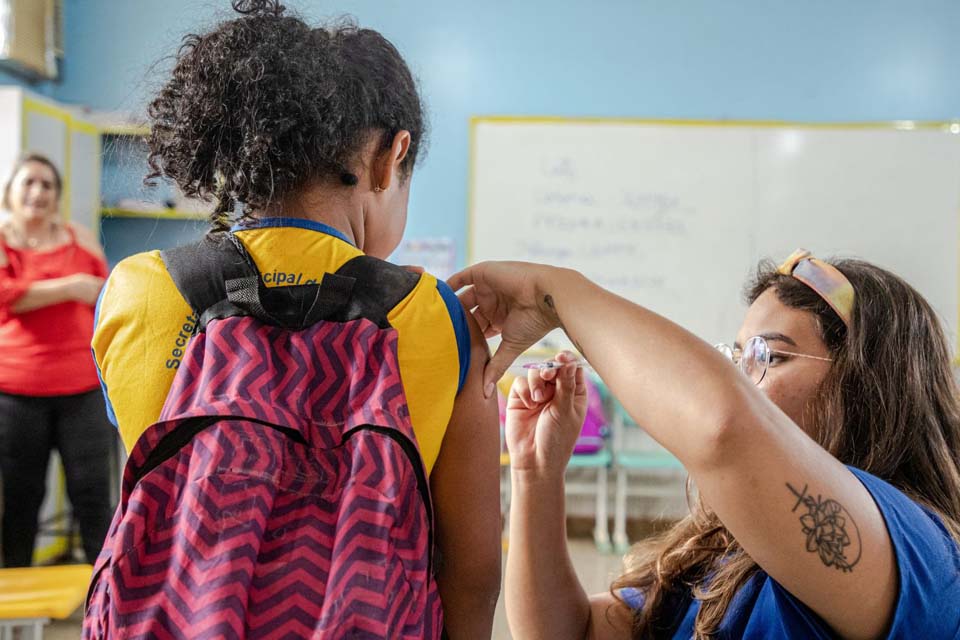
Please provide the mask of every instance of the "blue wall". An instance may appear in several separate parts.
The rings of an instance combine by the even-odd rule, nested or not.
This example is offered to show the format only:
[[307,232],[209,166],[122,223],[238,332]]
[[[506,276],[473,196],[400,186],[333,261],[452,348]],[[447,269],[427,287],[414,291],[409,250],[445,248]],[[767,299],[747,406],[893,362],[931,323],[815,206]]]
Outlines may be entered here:
[[207,222],[200,220],[143,219],[121,217],[101,219],[101,237],[108,262],[111,267],[124,258],[135,253],[157,249],[161,250],[191,242],[202,236],[208,226]]
[[[936,120],[960,118],[960,3],[950,1],[782,0],[418,0],[288,0],[310,19],[347,12],[382,32],[396,44],[420,78],[434,129],[428,157],[415,177],[408,236],[451,236],[458,240],[462,262],[465,244],[468,159],[468,121],[471,115],[517,114],[820,121],[913,119]],[[56,98],[104,109],[138,109],[163,75],[150,69],[161,57],[173,53],[183,32],[209,25],[230,3],[226,0],[66,0],[67,56],[64,81],[53,91]]]

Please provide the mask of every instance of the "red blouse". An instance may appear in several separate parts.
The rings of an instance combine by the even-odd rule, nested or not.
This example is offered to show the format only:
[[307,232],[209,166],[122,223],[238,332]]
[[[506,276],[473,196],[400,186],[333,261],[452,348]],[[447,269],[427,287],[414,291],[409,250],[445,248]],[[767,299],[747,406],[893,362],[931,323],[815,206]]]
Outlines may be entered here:
[[77,273],[86,273],[106,278],[108,272],[106,261],[78,244],[71,229],[71,240],[66,244],[47,250],[36,250],[8,247],[0,234],[0,247],[5,251],[8,264],[0,269],[0,392],[32,396],[54,396],[77,394],[99,388],[99,380],[90,347],[95,311],[93,306],[73,301],[64,302],[21,313],[13,313],[12,307],[34,282],[62,277]]

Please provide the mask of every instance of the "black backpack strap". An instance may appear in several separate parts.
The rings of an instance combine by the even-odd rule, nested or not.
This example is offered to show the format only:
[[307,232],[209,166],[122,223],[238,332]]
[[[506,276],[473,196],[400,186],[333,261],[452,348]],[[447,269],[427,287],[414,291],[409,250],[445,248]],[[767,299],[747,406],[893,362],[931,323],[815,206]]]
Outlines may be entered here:
[[373,257],[362,255],[345,262],[337,271],[336,275],[347,277],[357,282],[351,301],[343,311],[342,321],[364,317],[372,321],[382,328],[390,327],[386,315],[410,294],[420,280],[420,276],[401,267]]
[[258,278],[233,279],[226,282],[227,298],[201,315],[201,327],[213,319],[239,315],[246,315],[255,317],[265,324],[297,330],[311,326],[322,320],[337,320],[350,303],[354,289],[355,280],[333,274],[325,274],[320,284],[268,287]]
[[198,330],[203,331],[211,320],[237,316],[252,316],[266,324],[292,329],[303,329],[321,320],[338,318],[350,304],[354,291],[355,279],[337,274],[325,274],[320,284],[298,285],[270,288],[266,286],[255,263],[240,240],[232,232],[205,236],[199,243],[160,252],[165,264],[179,291],[199,318]]
[[243,255],[238,252],[228,233],[207,235],[198,242],[189,245],[163,250],[161,256],[167,269],[180,293],[195,312],[199,315],[227,298],[226,281],[251,277],[259,278],[260,274],[244,249]]
[[218,416],[198,416],[184,419],[178,426],[163,437],[159,441],[146,457],[142,464],[135,468],[128,462],[132,473],[134,485],[160,465],[176,455],[200,432],[219,422],[233,420],[262,425],[279,432],[291,440],[308,447],[308,442],[300,432],[295,429],[273,424],[267,421],[244,416],[216,415]]

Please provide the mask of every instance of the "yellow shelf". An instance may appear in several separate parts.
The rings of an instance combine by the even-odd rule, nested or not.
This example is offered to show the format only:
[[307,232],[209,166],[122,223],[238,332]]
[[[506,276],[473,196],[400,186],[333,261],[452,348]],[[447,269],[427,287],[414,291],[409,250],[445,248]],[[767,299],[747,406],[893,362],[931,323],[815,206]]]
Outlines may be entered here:
[[208,214],[200,212],[193,212],[181,211],[174,209],[160,209],[152,211],[146,211],[132,210],[117,208],[105,208],[101,210],[101,217],[147,218],[152,219],[206,220],[208,219]]
[[144,137],[148,136],[150,132],[150,128],[145,126],[117,124],[101,125],[98,129],[102,135],[135,136],[139,136]]

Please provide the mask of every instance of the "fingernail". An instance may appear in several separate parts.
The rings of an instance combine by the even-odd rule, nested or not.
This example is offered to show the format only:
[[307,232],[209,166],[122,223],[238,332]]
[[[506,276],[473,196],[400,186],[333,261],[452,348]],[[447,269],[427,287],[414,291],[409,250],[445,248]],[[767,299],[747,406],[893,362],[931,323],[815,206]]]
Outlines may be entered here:
[[491,382],[486,384],[484,388],[484,394],[485,398],[489,398],[493,395],[494,391],[495,384]]
[[539,390],[535,390],[532,395],[535,402],[541,402],[543,397],[543,393]]

